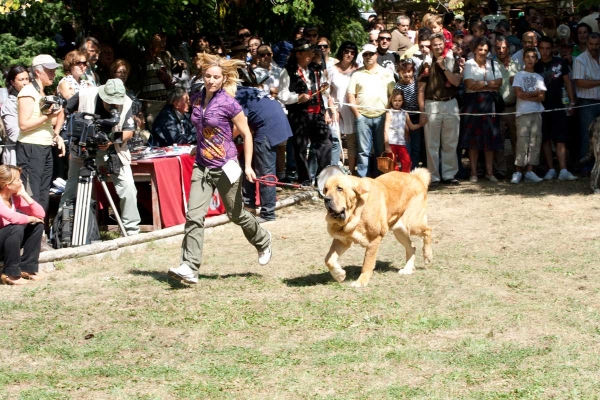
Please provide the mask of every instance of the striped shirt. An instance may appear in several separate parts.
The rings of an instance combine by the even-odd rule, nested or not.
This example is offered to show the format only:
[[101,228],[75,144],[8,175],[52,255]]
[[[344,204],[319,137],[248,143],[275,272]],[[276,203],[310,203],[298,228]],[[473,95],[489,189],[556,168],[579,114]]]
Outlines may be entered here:
[[[587,50],[574,59],[573,66],[572,78],[575,82],[579,79],[586,80],[600,80],[600,69],[599,60],[594,60]],[[600,85],[593,88],[582,88],[576,85],[578,97],[584,99],[591,99],[600,100]]]
[[396,84],[395,89],[399,89],[402,90],[404,96],[404,100],[402,108],[407,111],[419,111],[418,100],[418,84],[416,78],[412,83],[404,84],[400,82]]

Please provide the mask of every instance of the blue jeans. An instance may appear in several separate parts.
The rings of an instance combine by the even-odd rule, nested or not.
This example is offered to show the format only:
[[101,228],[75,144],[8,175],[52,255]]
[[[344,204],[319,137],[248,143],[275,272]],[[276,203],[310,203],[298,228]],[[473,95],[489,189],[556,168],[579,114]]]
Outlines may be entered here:
[[[592,106],[579,108],[580,130],[580,149],[579,160],[587,155],[589,148],[589,135],[588,130],[593,120],[600,115],[600,102],[596,100],[583,99],[579,99],[579,105],[596,104]],[[591,170],[593,163],[583,166],[584,169]]]
[[331,132],[332,138],[331,137],[332,143],[332,154],[331,165],[338,165],[340,161],[342,149],[342,145],[340,140],[339,133],[333,131]]
[[[372,149],[376,157],[379,157],[384,150],[384,134],[385,114],[378,117],[371,118],[360,115],[356,120],[356,129],[358,153],[357,162],[357,172],[360,177],[367,177],[369,170],[369,162]],[[375,167],[371,174],[373,178],[381,174]]]
[[[258,179],[265,175],[276,174],[276,164],[277,146],[271,146],[269,140],[265,138],[261,143],[254,142],[253,157],[252,167]],[[263,184],[259,184],[260,204],[260,217],[266,220],[275,220],[276,190],[276,186],[268,186]],[[256,183],[248,183],[245,187],[247,196],[251,204],[255,203]]]

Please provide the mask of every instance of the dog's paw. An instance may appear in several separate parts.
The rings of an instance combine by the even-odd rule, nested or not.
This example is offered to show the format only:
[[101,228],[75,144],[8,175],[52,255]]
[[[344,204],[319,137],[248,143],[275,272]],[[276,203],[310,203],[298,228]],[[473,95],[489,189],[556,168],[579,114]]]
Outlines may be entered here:
[[406,267],[402,269],[397,272],[401,275],[408,275],[413,274],[414,270],[414,268],[408,268]]
[[330,270],[330,272],[332,276],[336,281],[340,283],[344,281],[346,277],[346,271],[341,268],[338,268]]
[[432,262],[433,258],[432,254],[430,253],[428,254],[424,254],[424,260],[425,264],[430,264]]
[[368,284],[368,282],[366,282],[364,283],[359,280],[358,280],[351,283],[351,287],[358,288],[366,287]]

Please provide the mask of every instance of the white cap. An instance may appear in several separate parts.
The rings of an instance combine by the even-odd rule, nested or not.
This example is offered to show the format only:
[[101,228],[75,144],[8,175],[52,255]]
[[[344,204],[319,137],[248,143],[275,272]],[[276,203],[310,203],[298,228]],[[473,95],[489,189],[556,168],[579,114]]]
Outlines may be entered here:
[[46,54],[42,54],[37,56],[32,60],[32,67],[34,67],[40,65],[48,69],[54,69],[58,68],[61,64],[56,63],[55,59],[51,56]]
[[363,53],[366,52],[375,53],[377,52],[377,48],[375,45],[371,44],[365,44],[362,48]]

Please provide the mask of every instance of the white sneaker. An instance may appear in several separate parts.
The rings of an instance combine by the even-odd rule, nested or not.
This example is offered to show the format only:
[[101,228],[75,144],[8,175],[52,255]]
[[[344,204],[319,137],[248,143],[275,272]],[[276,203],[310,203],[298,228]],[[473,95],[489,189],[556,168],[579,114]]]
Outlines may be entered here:
[[527,171],[524,178],[525,182],[527,182],[538,183],[543,181],[543,179],[541,178],[532,171]]
[[520,172],[514,172],[511,179],[510,183],[514,184],[518,184],[521,181],[522,177],[522,173]]
[[548,171],[543,178],[545,180],[551,180],[556,178],[557,177],[557,173],[556,173],[555,169],[549,169]]
[[258,252],[258,261],[261,266],[263,266],[269,263],[272,256],[272,237],[271,233],[267,230],[269,237],[269,242],[268,247],[264,250]]
[[194,276],[194,272],[187,264],[183,263],[178,267],[173,267],[168,270],[168,275],[173,278],[189,284],[198,284],[198,278]]
[[557,179],[564,181],[571,181],[576,180],[579,178],[575,176],[572,173],[565,169],[564,169],[560,171],[560,173]]

